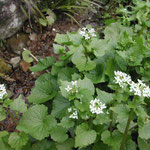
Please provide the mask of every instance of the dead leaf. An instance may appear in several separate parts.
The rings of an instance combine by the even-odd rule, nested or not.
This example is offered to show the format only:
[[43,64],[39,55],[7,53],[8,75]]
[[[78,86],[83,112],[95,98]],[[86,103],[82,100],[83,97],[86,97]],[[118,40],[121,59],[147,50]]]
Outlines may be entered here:
[[27,72],[28,71],[30,66],[31,66],[31,64],[24,61],[23,60],[20,64],[21,67],[24,72]]

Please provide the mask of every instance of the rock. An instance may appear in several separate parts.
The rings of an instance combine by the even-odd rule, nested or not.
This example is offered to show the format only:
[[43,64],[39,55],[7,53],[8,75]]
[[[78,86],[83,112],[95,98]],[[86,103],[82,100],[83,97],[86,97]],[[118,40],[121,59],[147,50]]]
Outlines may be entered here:
[[29,39],[32,41],[37,41],[37,37],[38,38],[36,33],[32,33],[31,35],[30,33]]
[[11,36],[17,32],[21,27],[26,19],[26,18],[20,7],[21,3],[21,0],[0,0],[0,40],[3,40]]
[[11,58],[10,62],[14,68],[18,67],[19,63],[20,63],[21,59],[20,57],[13,57],[15,58]]
[[5,62],[1,57],[0,59],[0,74],[6,74],[12,71],[12,69],[10,65]]
[[12,36],[12,37],[8,39],[6,44],[9,51],[13,53],[18,54],[20,55],[22,52],[24,47],[26,47],[26,44],[28,40],[29,39],[28,34],[25,34],[21,33],[19,34],[17,35],[19,36]]

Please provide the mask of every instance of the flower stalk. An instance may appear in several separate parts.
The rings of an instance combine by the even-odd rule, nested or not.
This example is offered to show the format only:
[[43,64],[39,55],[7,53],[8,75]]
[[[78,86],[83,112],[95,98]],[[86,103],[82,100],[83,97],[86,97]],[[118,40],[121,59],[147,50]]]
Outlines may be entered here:
[[123,137],[120,148],[119,150],[123,150],[125,142],[126,142],[127,135],[129,130],[130,124],[132,120],[133,116],[133,112],[134,113],[132,109],[131,109],[128,119],[126,127],[124,132]]
[[111,136],[112,136],[113,126],[113,111],[111,109],[110,114],[110,129],[109,127],[110,131]]

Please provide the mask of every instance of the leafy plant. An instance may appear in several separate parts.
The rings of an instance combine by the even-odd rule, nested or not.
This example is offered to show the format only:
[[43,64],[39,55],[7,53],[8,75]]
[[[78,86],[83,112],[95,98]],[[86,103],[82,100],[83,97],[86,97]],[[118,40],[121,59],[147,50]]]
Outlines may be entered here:
[[49,9],[53,11],[57,14],[57,13],[59,14],[63,14],[69,17],[78,24],[77,20],[74,17],[74,15],[78,14],[79,10],[88,9],[91,11],[96,12],[95,6],[96,7],[98,8],[101,7],[101,2],[97,0],[91,1],[93,0],[41,0],[41,4],[40,2],[39,7],[43,10],[49,10]]
[[118,13],[120,13],[124,15],[121,18],[123,22],[123,23],[127,24],[131,24],[133,21],[137,21],[138,22],[138,26],[136,23],[136,28],[138,29],[142,28],[144,29],[146,27],[150,27],[149,17],[150,9],[150,2],[148,0],[144,1],[140,0],[134,0],[133,3],[135,5],[131,6],[128,6],[124,7],[121,5],[122,6],[118,9]]
[[[149,118],[150,113],[149,108],[150,104],[149,69],[150,63],[149,59],[150,55],[150,49],[149,38],[144,30],[138,31],[132,26],[122,25],[119,21],[110,24],[103,30],[103,38],[100,39],[98,33],[91,26],[87,26],[75,32],[63,34],[57,34],[54,41],[54,52],[60,56],[57,61],[52,57],[47,57],[38,61],[38,63],[30,68],[31,72],[46,71],[35,81],[35,86],[32,90],[28,98],[31,107],[27,110],[23,101],[19,101],[20,97],[12,103],[9,107],[15,111],[22,111],[23,115],[18,123],[16,128],[19,132],[9,134],[5,132],[0,133],[0,142],[3,147],[8,148],[20,149],[24,150],[26,148],[33,150],[39,148],[43,150],[50,149],[54,150],[58,149],[84,149],[98,150],[101,148],[105,150],[135,150],[138,148],[141,150],[148,150],[149,146],[150,132],[149,128],[150,124]],[[145,28],[148,34],[150,32]]]

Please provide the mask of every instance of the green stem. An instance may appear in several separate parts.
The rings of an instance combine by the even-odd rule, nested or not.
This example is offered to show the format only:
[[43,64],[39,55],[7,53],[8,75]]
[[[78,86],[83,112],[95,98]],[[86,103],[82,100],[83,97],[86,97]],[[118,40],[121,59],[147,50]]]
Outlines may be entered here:
[[113,111],[111,109],[110,114],[110,133],[112,137],[113,126],[112,123],[113,125]]
[[15,118],[7,107],[4,108],[7,110],[7,111],[9,115],[16,124],[17,124],[17,122],[16,118]]
[[132,120],[133,114],[133,110],[131,110],[127,123],[123,136],[123,137],[120,148],[119,150],[123,150],[124,146],[127,136],[130,125],[130,124]]

